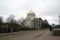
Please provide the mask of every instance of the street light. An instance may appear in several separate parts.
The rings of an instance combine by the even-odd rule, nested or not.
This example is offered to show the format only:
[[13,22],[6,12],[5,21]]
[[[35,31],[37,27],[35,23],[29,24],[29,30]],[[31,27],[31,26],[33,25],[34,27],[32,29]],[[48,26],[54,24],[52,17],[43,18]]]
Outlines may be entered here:
[[59,26],[60,24],[60,13],[59,15]]

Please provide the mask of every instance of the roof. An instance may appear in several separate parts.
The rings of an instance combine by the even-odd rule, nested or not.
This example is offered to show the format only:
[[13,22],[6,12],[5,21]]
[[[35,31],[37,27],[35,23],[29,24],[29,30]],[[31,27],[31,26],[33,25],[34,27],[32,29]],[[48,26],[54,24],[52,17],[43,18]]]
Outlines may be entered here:
[[30,14],[34,14],[35,16],[35,13],[31,10],[27,13]]

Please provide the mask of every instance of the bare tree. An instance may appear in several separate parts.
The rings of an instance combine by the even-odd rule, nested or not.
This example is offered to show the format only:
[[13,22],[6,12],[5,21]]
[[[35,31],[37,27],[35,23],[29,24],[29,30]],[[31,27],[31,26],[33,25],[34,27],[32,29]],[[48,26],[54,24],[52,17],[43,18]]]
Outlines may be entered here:
[[48,28],[49,26],[49,24],[47,20],[45,20],[47,19],[43,20],[42,24],[42,28]]
[[14,24],[15,22],[16,24],[15,18],[14,20],[14,15],[11,15],[7,18],[8,30],[10,29],[10,32],[13,32]]
[[2,26],[3,22],[3,18],[4,17],[0,16],[0,28]]

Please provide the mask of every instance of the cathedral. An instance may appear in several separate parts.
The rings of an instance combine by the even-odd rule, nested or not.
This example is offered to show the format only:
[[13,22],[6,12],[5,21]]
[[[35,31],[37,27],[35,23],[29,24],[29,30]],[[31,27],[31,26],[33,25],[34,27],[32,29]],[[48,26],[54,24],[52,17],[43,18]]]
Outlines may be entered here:
[[32,21],[35,17],[35,13],[31,10],[30,10],[27,15],[27,16],[24,21],[25,21],[24,24],[27,28],[28,25],[28,27],[32,27]]
[[24,19],[24,23],[23,21],[25,27],[27,27],[34,28],[32,27],[38,28],[42,26],[40,24],[42,23],[40,23],[42,19],[40,18],[36,18],[36,17],[35,13],[31,10],[30,10],[27,15],[28,16]]

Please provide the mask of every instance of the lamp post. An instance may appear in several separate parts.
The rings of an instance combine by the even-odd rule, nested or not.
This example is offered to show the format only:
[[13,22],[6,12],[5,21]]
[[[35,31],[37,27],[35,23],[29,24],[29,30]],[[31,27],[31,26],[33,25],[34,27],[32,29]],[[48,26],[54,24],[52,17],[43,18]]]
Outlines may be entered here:
[[60,24],[60,13],[59,15],[59,26]]

